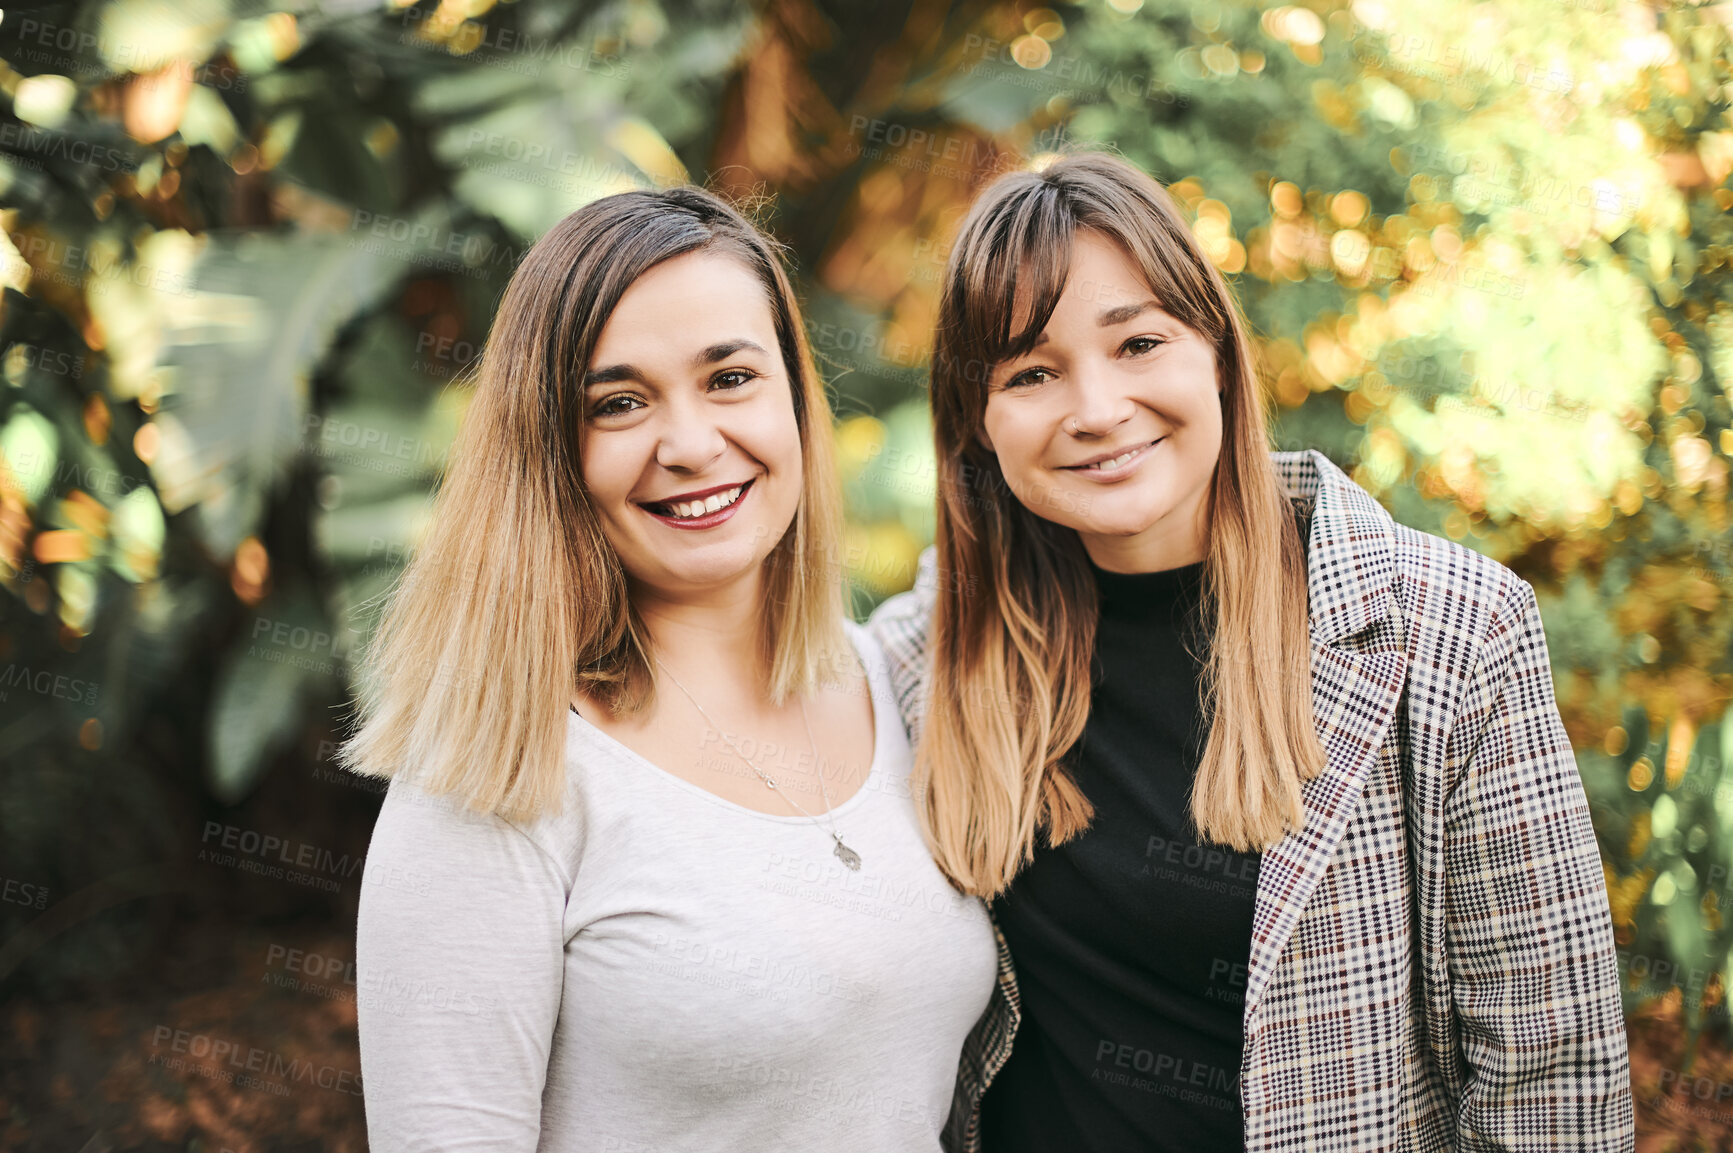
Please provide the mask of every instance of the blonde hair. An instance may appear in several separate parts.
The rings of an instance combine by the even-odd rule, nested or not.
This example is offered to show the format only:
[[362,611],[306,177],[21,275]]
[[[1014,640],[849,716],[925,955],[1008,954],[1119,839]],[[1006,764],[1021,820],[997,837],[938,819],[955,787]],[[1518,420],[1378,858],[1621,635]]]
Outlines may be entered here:
[[626,573],[604,533],[582,480],[580,448],[583,384],[594,345],[622,295],[647,270],[678,255],[707,250],[740,259],[764,285],[791,388],[803,456],[803,485],[793,522],[766,559],[761,653],[775,704],[815,683],[835,653],[848,651],[842,628],[842,588],[834,558],[842,521],[828,402],[809,349],[797,301],[774,245],[728,204],[705,190],[689,187],[609,195],[568,215],[531,247],[506,288],[477,369],[475,391],[438,493],[427,535],[402,575],[364,659],[357,730],[338,753],[345,767],[366,775],[391,776],[408,769],[428,792],[453,795],[471,809],[525,819],[564,807],[566,714],[573,691],[582,688],[612,713],[640,711],[654,699],[648,636],[628,594]]
[[[1129,163],[1105,154],[1075,152],[1035,172],[1009,172],[991,184],[966,215],[945,272],[932,367],[932,396],[940,498],[936,534],[940,578],[930,640],[929,697],[916,761],[924,833],[942,870],[963,890],[988,898],[1001,892],[1032,855],[1038,833],[1055,846],[1083,832],[1094,813],[1066,764],[1087,722],[1098,603],[1088,559],[1076,531],[1038,516],[1011,495],[996,457],[980,440],[990,367],[1032,348],[1064,291],[1074,233],[1087,228],[1120,245],[1168,312],[1212,344],[1222,378],[1223,444],[1209,490],[1209,526],[1200,615],[1209,625],[1200,705],[1210,729],[1191,794],[1190,814],[1201,837],[1243,851],[1267,847],[1303,823],[1300,783],[1321,773],[1326,757],[1312,723],[1305,545],[1271,458],[1267,420],[1247,331],[1230,292],[1164,187]],[[1019,332],[1012,327],[1019,305],[1030,318]]]

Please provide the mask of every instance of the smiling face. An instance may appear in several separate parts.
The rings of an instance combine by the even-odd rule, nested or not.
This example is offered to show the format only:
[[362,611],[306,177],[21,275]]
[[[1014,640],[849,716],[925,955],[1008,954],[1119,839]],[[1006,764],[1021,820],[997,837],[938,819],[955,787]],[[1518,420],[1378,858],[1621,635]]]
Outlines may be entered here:
[[1215,351],[1203,337],[1164,311],[1127,253],[1101,234],[1082,227],[1075,233],[1067,282],[1039,340],[1027,354],[997,364],[989,376],[981,439],[994,454],[1013,494],[1036,515],[1076,530],[1092,560],[1103,569],[1121,572],[1159,571],[1204,559],[1208,491],[1222,444],[1221,388]]
[[765,560],[792,523],[803,490],[801,441],[788,370],[779,349],[774,319],[765,288],[740,259],[702,250],[670,259],[642,274],[623,294],[596,341],[586,376],[580,449],[582,478],[606,535],[631,581],[667,599],[684,600],[744,581],[754,592]]

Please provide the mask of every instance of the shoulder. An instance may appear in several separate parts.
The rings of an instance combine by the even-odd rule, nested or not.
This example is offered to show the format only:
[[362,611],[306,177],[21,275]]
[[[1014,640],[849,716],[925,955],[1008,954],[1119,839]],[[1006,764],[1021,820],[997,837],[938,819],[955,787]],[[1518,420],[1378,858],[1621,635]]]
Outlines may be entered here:
[[843,629],[868,683],[869,688],[876,694],[889,685],[891,675],[890,662],[880,639],[874,631],[865,625],[846,618],[843,622]]
[[928,651],[928,639],[937,585],[937,550],[929,546],[921,555],[914,588],[890,597],[873,612],[864,626],[882,657],[883,665],[905,726],[912,737],[918,733],[923,707]]
[[889,597],[872,612],[865,626],[891,661],[905,661],[917,658],[925,649],[928,630],[933,612],[938,578],[937,549],[929,545],[920,555],[913,588]]
[[1395,600],[1400,607],[1406,649],[1412,656],[1414,672],[1430,682],[1437,695],[1428,699],[1453,716],[1470,719],[1496,698],[1509,677],[1518,672],[1550,680],[1551,664],[1535,591],[1529,583],[1504,564],[1460,543],[1398,524],[1393,529],[1396,545]]
[[1472,636],[1483,636],[1488,628],[1534,595],[1531,585],[1510,568],[1495,559],[1455,541],[1391,521],[1395,560],[1395,582],[1398,601],[1408,622],[1426,629],[1441,630]]
[[484,872],[506,869],[571,887],[581,852],[587,807],[575,762],[569,713],[565,748],[567,787],[562,808],[532,817],[515,817],[468,807],[455,795],[430,792],[411,776],[398,776],[391,779],[368,847],[368,868],[385,859],[425,867],[436,861],[443,867],[468,865]]
[[1308,570],[1316,614],[1320,595],[1339,608],[1343,603],[1366,605],[1393,591],[1402,625],[1421,631],[1448,631],[1459,639],[1484,635],[1501,608],[1533,592],[1515,572],[1493,558],[1447,538],[1402,524],[1368,491],[1318,449],[1272,453],[1271,460],[1293,504],[1308,551]]

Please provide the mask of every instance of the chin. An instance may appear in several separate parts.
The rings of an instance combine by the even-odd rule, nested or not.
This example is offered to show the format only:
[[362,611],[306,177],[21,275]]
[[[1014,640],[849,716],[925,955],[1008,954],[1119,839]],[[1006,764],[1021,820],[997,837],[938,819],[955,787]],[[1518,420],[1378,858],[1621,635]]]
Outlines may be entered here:
[[1105,493],[1098,489],[1076,494],[1070,510],[1060,510],[1061,516],[1051,518],[1079,531],[1106,536],[1134,536],[1151,528],[1172,511],[1172,506],[1158,495],[1131,491]]
[[723,584],[739,578],[761,563],[764,558],[755,547],[749,531],[738,540],[709,542],[691,549],[658,551],[646,557],[664,580],[681,585],[699,587]]
[[1080,523],[1074,526],[1080,533],[1101,537],[1133,538],[1153,528],[1159,521],[1150,518],[1149,520],[1126,521],[1117,520]]
[[743,564],[736,558],[718,558],[713,561],[687,562],[676,562],[663,565],[666,581],[673,586],[695,589],[703,589],[726,585],[750,573],[756,564],[749,560]]

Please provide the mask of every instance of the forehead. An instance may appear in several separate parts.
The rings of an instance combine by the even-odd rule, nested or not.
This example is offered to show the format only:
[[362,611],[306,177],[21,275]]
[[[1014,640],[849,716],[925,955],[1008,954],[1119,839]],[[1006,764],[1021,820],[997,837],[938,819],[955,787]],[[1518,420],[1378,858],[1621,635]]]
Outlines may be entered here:
[[724,253],[701,251],[675,257],[656,265],[637,278],[622,295],[597,339],[592,362],[623,354],[627,344],[637,359],[647,359],[658,349],[688,349],[731,337],[773,335],[775,324],[770,298],[758,276],[739,258]]
[[1073,243],[1069,273],[1061,297],[1076,303],[1100,302],[1108,306],[1150,299],[1154,294],[1138,267],[1118,244],[1089,230],[1079,230]]
[[[1075,233],[1055,311],[1093,317],[1103,310],[1155,300],[1160,308],[1159,297],[1147,282],[1138,266],[1117,242],[1092,230],[1080,228]],[[1018,279],[1013,312],[1013,331],[1022,331],[1029,325],[1036,298],[1052,275],[1052,265],[1033,259],[1024,259]]]

